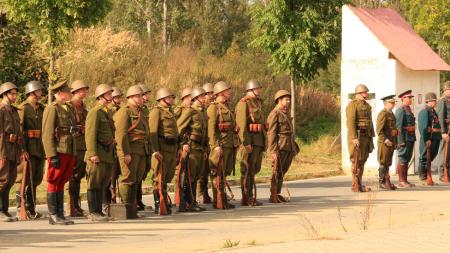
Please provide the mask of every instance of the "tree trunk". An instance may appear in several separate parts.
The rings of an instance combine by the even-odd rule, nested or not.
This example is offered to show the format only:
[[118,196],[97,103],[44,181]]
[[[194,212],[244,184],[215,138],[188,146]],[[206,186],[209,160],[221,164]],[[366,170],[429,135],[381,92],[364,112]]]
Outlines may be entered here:
[[164,54],[166,53],[168,44],[167,31],[167,0],[164,0],[163,3],[163,50]]
[[296,98],[295,79],[295,71],[293,70],[291,70],[290,77],[291,99],[291,113],[293,129],[294,134],[296,133],[295,130],[296,126],[295,111]]
[[48,104],[51,104],[52,102],[52,93],[50,89],[53,85],[55,74],[55,68],[56,54],[54,49],[51,49],[51,53],[49,65],[48,82],[49,87],[48,88],[48,101],[47,99]]

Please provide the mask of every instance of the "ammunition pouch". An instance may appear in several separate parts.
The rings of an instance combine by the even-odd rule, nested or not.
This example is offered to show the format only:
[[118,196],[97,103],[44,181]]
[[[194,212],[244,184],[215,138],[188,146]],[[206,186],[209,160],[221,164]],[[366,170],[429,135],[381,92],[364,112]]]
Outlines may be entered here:
[[131,139],[132,142],[142,140],[146,140],[147,138],[148,137],[144,134],[137,133],[131,132],[130,133],[129,131],[128,136],[132,138]]
[[228,132],[232,130],[233,128],[231,123],[218,123],[218,128],[220,132]]
[[428,127],[427,130],[428,133],[441,133],[441,128],[436,128]]
[[8,137],[8,142],[11,143],[17,143],[19,139],[18,135],[14,134],[9,134]]
[[115,141],[113,140],[109,141],[98,141],[99,144],[103,147],[105,151],[110,152],[112,150],[115,143]]
[[412,126],[407,126],[403,127],[406,132],[411,135],[415,133],[415,125],[410,125]]
[[174,137],[158,136],[165,144],[172,145],[176,145],[178,142],[178,138]]
[[26,136],[31,139],[37,139],[41,138],[41,130],[27,130],[26,132]]
[[194,142],[200,145],[204,146],[208,145],[208,138],[204,138],[200,135],[190,134],[189,139]]
[[263,131],[265,129],[266,129],[265,125],[261,124],[248,124],[248,131],[251,133],[259,133]]
[[391,137],[395,137],[399,135],[399,130],[397,129],[391,129],[390,132]]

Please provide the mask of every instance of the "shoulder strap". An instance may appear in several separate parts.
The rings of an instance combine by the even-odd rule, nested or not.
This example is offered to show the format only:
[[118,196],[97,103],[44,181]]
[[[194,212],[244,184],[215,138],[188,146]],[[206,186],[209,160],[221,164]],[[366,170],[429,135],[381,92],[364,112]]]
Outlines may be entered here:
[[136,129],[139,124],[139,123],[141,119],[141,110],[138,109],[138,116],[137,121],[136,119],[133,123],[132,121],[132,125],[128,128],[128,132],[130,132],[135,129]]

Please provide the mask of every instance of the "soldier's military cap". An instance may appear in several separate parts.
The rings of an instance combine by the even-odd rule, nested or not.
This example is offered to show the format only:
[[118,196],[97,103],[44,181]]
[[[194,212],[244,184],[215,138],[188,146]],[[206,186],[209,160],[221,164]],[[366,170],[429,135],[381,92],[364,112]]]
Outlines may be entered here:
[[446,81],[444,84],[444,90],[450,90],[450,81]]
[[398,95],[398,97],[402,99],[402,98],[409,97],[414,97],[414,95],[412,95],[412,90],[408,90]]
[[427,93],[425,95],[425,102],[436,101],[437,99],[437,97],[435,93],[431,92]]
[[395,103],[396,102],[395,97],[395,95],[389,95],[380,99],[383,100],[385,102]]
[[71,90],[67,84],[67,82],[68,81],[65,80],[61,81],[57,83],[51,87],[49,88],[54,92],[59,92],[57,91],[66,92],[70,92]]

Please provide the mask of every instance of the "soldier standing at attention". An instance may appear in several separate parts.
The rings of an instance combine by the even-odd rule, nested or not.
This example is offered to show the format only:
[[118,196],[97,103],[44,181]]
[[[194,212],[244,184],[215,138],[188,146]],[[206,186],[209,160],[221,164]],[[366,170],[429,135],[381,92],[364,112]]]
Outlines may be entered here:
[[[137,186],[137,211],[151,210],[152,208],[151,206],[147,206],[143,203],[142,198],[142,183],[145,179],[151,167],[151,153],[150,155],[151,149],[150,137],[148,134],[147,139],[149,149],[146,155],[147,155],[146,162],[145,171],[142,180],[140,180]],[[146,85],[140,84],[139,83],[139,87],[142,89],[143,93],[143,100],[142,111],[145,122],[149,122],[149,117],[150,111],[148,107],[148,103],[150,98],[151,91]]]
[[[237,133],[239,132],[234,113],[228,104],[232,96],[231,86],[223,81],[220,81],[214,85],[214,90],[215,100],[209,107],[207,111],[208,119],[208,129],[209,143],[211,151],[209,162],[211,171],[211,180],[214,186],[220,185],[217,187],[213,187],[213,207],[218,207],[218,200],[223,203],[222,209],[234,208],[233,204],[229,203],[225,193],[226,183],[226,177],[235,172],[236,155],[239,144],[239,138]],[[220,176],[220,183],[216,182]],[[219,194],[221,197],[220,201],[218,198]],[[222,192],[217,191],[218,187]]]
[[86,151],[85,160],[87,164],[86,170],[87,178],[87,197],[89,209],[89,217],[91,221],[96,222],[108,221],[109,219],[103,215],[102,210],[103,198],[109,185],[112,172],[111,168],[115,160],[114,153],[114,140],[115,128],[111,113],[109,113],[107,105],[112,101],[112,94],[113,90],[108,84],[99,84],[95,90],[95,97],[97,101],[96,106],[89,111],[86,121]]
[[1,84],[0,88],[0,96],[2,100],[0,103],[0,221],[7,222],[17,221],[19,219],[10,215],[8,211],[9,205],[9,193],[11,188],[15,182],[17,174],[17,166],[20,161],[28,160],[28,154],[24,149],[21,138],[22,134],[20,124],[20,120],[17,108],[12,105],[16,100],[18,88],[12,83],[9,82]]
[[117,144],[117,149],[122,177],[120,179],[119,186],[122,203],[126,205],[129,210],[133,210],[136,202],[137,188],[138,183],[142,180],[145,170],[147,154],[149,147],[147,138],[149,129],[141,108],[143,104],[142,90],[138,85],[134,85],[128,88],[126,96],[128,101],[126,106],[121,107],[114,115],[115,129],[116,127],[115,137]]
[[197,191],[197,183],[206,166],[208,149],[208,117],[204,105],[206,93],[203,88],[194,88],[191,94],[191,97],[193,101],[191,106],[188,110],[184,110],[177,121],[178,130],[181,137],[182,157],[187,157],[189,153],[188,167],[190,171],[187,174],[189,178],[188,180],[193,196],[192,203],[182,203],[180,201],[179,211],[186,211],[186,204],[190,210],[197,211],[204,211],[205,209],[199,206],[196,199]]
[[[442,128],[442,137],[443,141],[441,143],[438,155],[439,175],[439,181],[447,183],[450,176],[449,170],[450,166],[450,157],[448,147],[450,128],[450,81],[444,82],[444,92],[443,97],[439,99],[437,104],[436,111],[438,115],[440,124]],[[444,169],[444,165],[446,166],[447,173],[448,174],[444,175],[445,170]]]
[[80,192],[80,185],[81,181],[86,175],[86,164],[84,160],[86,148],[85,139],[85,123],[88,112],[84,103],[84,100],[88,93],[89,87],[83,80],[77,80],[71,83],[71,87],[72,99],[70,103],[75,114],[76,121],[75,123],[78,130],[79,130],[75,138],[77,150],[77,155],[76,153],[77,160],[72,177],[69,183],[70,207],[70,217],[82,217],[87,215],[81,207]]
[[294,157],[298,154],[299,148],[295,140],[295,136],[293,130],[292,119],[290,115],[290,105],[291,93],[285,90],[280,90],[275,93],[274,98],[276,105],[269,115],[267,120],[268,126],[267,136],[268,140],[268,148],[275,167],[273,171],[273,175],[271,183],[271,189],[270,203],[276,203],[287,202],[290,200],[281,195],[284,175],[287,173]]
[[76,161],[76,146],[75,135],[79,132],[75,124],[76,121],[75,114],[68,103],[71,98],[71,93],[66,81],[62,81],[50,88],[55,95],[55,101],[46,107],[43,114],[43,118],[42,129],[45,129],[42,134],[44,148],[48,163],[47,178],[48,185],[47,190],[47,202],[49,213],[49,223],[53,225],[70,225],[75,223],[64,217],[64,185],[71,178]]
[[244,148],[244,153],[240,163],[241,173],[241,186],[242,198],[241,205],[246,206],[259,206],[263,204],[253,195],[255,189],[256,194],[255,176],[261,169],[263,154],[265,150],[266,140],[266,126],[265,117],[262,108],[262,102],[260,95],[262,92],[262,85],[256,80],[250,80],[246,85],[246,94],[238,103],[236,107],[236,120],[240,130],[239,134],[240,140]]
[[420,140],[419,153],[420,151],[419,166],[419,175],[422,185],[435,185],[432,179],[431,170],[431,164],[434,159],[437,155],[442,137],[441,127],[439,121],[436,111],[434,109],[437,103],[437,97],[435,93],[428,93],[424,95],[426,104],[424,108],[419,112],[418,119],[418,128],[421,135]]
[[[172,181],[175,174],[175,168],[177,163],[178,139],[178,132],[176,119],[172,107],[174,103],[175,95],[171,91],[166,88],[161,88],[156,93],[156,99],[159,103],[151,110],[149,123],[150,129],[150,134],[152,146],[152,159],[151,161],[153,173],[153,190],[155,206],[155,213],[160,215],[171,214],[171,205],[168,200],[167,183]],[[165,205],[161,208],[167,209],[167,213],[160,213],[160,205]]]
[[378,161],[380,165],[379,170],[379,188],[387,190],[395,190],[396,188],[390,181],[389,168],[392,164],[392,159],[394,151],[397,147],[397,137],[399,132],[396,127],[396,120],[395,116],[392,111],[395,106],[396,101],[395,99],[395,95],[391,95],[385,97],[381,99],[384,104],[384,109],[378,114],[377,121],[378,149]]
[[[211,202],[211,197],[209,196],[208,187],[208,183],[210,174],[209,161],[208,156],[209,158],[210,153],[209,144],[208,147],[208,155],[206,159],[206,163],[205,168],[203,172],[200,177],[198,185],[199,193],[203,200],[203,204],[210,204]],[[214,101],[213,84],[211,83],[207,83],[202,86],[202,87],[205,91],[205,97],[204,108],[207,110],[212,102]]]
[[396,118],[396,126],[399,131],[399,134],[397,139],[398,149],[398,159],[397,172],[399,179],[398,187],[401,188],[414,187],[415,185],[408,182],[407,178],[408,172],[408,167],[414,151],[414,143],[416,139],[415,130],[415,118],[411,108],[413,101],[413,96],[411,90],[407,90],[398,96],[402,101],[402,105],[397,109],[395,114]]
[[[36,188],[42,183],[44,172],[45,153],[44,152],[41,135],[42,135],[42,118],[45,107],[40,101],[42,98],[42,91],[43,87],[39,81],[29,81],[25,87],[25,94],[27,98],[19,107],[19,113],[21,125],[24,136],[24,147],[30,157],[30,161],[28,170],[32,170],[32,176],[31,181],[28,174],[25,184],[25,191],[24,195],[25,199],[25,207],[27,215],[29,219],[39,219],[42,215],[35,210]],[[16,192],[17,214],[18,216],[20,212],[22,178],[22,172],[26,164],[22,163],[19,167],[16,183]]]
[[179,118],[183,111],[184,110],[186,110],[190,108],[192,102],[191,98],[192,88],[191,88],[187,87],[189,88],[184,88],[181,93],[181,98],[180,96],[181,101],[180,105],[176,106],[174,110],[175,115],[177,119]]
[[352,172],[353,176],[352,185],[352,190],[355,192],[361,192],[370,191],[370,188],[366,188],[362,183],[362,178],[364,171],[364,167],[369,155],[374,150],[373,139],[375,133],[372,120],[372,115],[371,106],[365,101],[368,97],[368,89],[364,84],[360,84],[355,87],[355,98],[347,105],[346,112],[348,135],[348,148],[350,155],[350,159],[352,163]]

